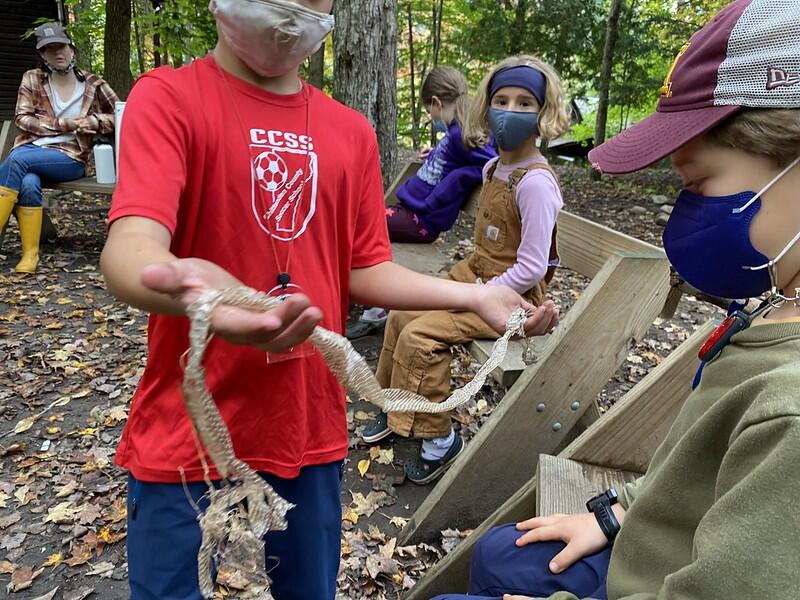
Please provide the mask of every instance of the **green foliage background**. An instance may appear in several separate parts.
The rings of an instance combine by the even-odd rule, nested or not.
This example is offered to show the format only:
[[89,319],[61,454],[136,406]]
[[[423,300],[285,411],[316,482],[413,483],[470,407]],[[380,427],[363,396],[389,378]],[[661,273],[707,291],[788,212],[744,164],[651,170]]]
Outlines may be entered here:
[[[412,147],[413,114],[411,102],[411,75],[408,16],[410,10],[415,59],[415,83],[417,99],[423,76],[436,63],[454,66],[466,74],[473,88],[494,62],[514,53],[534,54],[553,64],[562,75],[569,96],[577,99],[585,120],[574,127],[570,135],[576,139],[592,138],[594,127],[594,104],[610,0],[400,0],[398,8],[399,62],[397,67],[399,144]],[[726,4],[727,0],[626,0],[620,22],[620,34],[615,56],[607,133],[612,136],[653,110],[663,78],[676,53],[691,34]],[[154,67],[155,50],[160,50],[162,64],[181,65],[203,55],[216,44],[216,30],[205,0],[159,0],[155,9],[152,0],[132,0],[131,70],[135,76]],[[69,29],[80,50],[82,65],[94,72],[103,73],[104,0],[66,0],[72,17]],[[430,136],[425,113],[417,100],[417,125],[420,129],[419,144],[423,146]],[[330,41],[326,53],[326,85],[328,89],[334,73]],[[435,57],[436,18],[441,7],[441,40]],[[160,37],[159,49],[152,43],[156,34]]]

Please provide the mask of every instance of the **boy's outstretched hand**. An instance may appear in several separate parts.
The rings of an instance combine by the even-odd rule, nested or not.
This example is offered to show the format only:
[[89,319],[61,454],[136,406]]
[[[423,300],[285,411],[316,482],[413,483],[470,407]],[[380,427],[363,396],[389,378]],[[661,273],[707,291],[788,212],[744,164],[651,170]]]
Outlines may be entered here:
[[[284,352],[306,340],[322,318],[322,313],[318,308],[310,306],[310,301],[305,295],[296,294],[291,296],[280,306],[268,312],[258,312],[237,307],[219,306],[212,315],[212,330],[215,334],[232,343],[253,345],[265,351],[277,353]],[[141,279],[144,286],[151,290],[169,295],[185,309],[204,292],[242,286],[241,282],[216,264],[200,259],[189,258],[149,265],[143,269]]]
[[558,323],[559,311],[553,302],[548,300],[538,308],[522,299],[514,290],[505,286],[495,285],[485,285],[479,287],[479,296],[474,311],[495,330],[502,334],[506,332],[506,323],[510,315],[518,308],[523,308],[529,311],[530,316],[525,323],[525,331],[527,336],[535,336],[548,334]]

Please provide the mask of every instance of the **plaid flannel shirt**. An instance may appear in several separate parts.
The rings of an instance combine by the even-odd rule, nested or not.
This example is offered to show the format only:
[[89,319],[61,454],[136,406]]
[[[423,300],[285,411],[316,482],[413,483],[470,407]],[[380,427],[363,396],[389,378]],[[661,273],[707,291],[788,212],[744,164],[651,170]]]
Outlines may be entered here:
[[[114,104],[119,99],[110,86],[101,78],[92,74],[84,74],[78,71],[79,77],[85,77],[85,88],[82,100],[79,119],[56,118],[50,96],[49,74],[41,69],[31,69],[24,74],[18,93],[15,115],[15,124],[21,132],[15,140],[14,147],[31,143],[40,138],[75,132],[77,137],[74,141],[53,145],[74,159],[86,164],[90,155],[95,135],[113,132],[115,124]],[[96,134],[76,133],[78,127],[94,130]]]

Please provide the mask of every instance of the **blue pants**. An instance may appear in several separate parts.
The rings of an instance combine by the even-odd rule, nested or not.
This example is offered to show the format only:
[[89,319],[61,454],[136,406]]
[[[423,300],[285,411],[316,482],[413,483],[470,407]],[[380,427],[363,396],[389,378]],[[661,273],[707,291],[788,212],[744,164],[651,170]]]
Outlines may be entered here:
[[[342,462],[305,467],[296,479],[284,479],[268,474],[261,475],[282,497],[296,505],[288,514],[288,530],[267,533],[266,538],[267,569],[272,582],[271,591],[276,600],[334,600],[340,556],[341,516],[340,494]],[[195,510],[188,502],[183,484],[144,483],[130,475],[128,486],[128,528],[127,543],[131,600],[201,600],[197,568],[197,554],[202,540]],[[191,497],[205,510],[208,501],[198,502],[208,489],[205,483],[189,483],[188,488]]]
[[19,192],[18,201],[19,206],[37,207],[42,205],[41,180],[56,182],[72,181],[83,177],[85,170],[85,165],[57,149],[40,147],[33,144],[28,144],[15,148],[4,161],[0,162],[0,185]]
[[521,595],[539,598],[547,597],[559,591],[567,591],[580,598],[607,600],[606,589],[606,580],[611,550],[608,548],[592,556],[586,557],[559,575],[551,573],[548,566],[550,562],[565,546],[560,542],[543,542],[530,544],[521,548],[516,547],[515,542],[521,534],[512,524],[492,529],[478,541],[473,552],[469,591],[469,595],[453,594],[438,596],[434,600],[502,600],[503,594]]

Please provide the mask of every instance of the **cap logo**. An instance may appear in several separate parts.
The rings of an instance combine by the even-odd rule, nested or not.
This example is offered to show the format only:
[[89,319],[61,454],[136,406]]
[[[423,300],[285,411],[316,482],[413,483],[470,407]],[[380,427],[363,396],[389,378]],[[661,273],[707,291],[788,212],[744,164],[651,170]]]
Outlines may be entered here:
[[691,41],[682,47],[672,64],[668,72],[663,85],[660,90],[661,96],[669,98],[673,96],[672,87],[672,79],[673,73],[679,61],[691,46]]
[[771,67],[768,70],[766,89],[771,90],[782,87],[790,87],[800,83],[800,73],[792,73],[784,69]]
[[54,30],[51,28],[45,28],[44,31],[45,36],[54,36],[55,34]]

